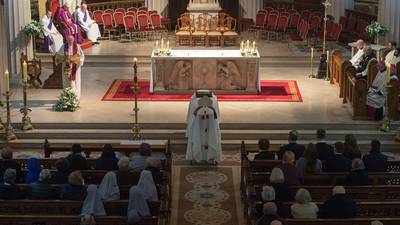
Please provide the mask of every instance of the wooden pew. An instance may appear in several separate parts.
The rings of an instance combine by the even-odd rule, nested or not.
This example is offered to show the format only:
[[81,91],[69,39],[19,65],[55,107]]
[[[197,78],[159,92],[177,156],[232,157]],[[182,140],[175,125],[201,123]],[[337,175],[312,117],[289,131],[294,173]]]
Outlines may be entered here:
[[400,224],[400,218],[377,218],[379,219],[373,218],[358,218],[356,219],[287,219],[286,221],[288,225],[370,225],[372,221],[377,220],[381,221],[385,225],[396,225]]
[[329,62],[329,66],[331,77],[331,81],[330,79],[331,84],[335,84],[340,87],[340,92],[339,97],[342,98],[344,97],[344,86],[345,76],[342,75],[346,74],[344,72],[348,67],[352,67],[352,65],[349,61],[344,58],[341,51],[339,50],[334,50],[331,57],[331,61]]

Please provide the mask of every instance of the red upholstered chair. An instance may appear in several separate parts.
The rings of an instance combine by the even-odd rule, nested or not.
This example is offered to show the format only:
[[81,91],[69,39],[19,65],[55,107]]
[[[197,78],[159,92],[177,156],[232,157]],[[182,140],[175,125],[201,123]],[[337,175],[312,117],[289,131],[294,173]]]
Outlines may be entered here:
[[346,28],[346,32],[347,31],[349,35],[352,35],[354,32],[356,24],[356,22],[353,18],[349,18],[348,21]]
[[112,9],[106,9],[106,11],[105,9],[103,13],[105,13],[113,15],[114,14],[114,10]]
[[266,22],[267,14],[263,13],[257,13],[256,15],[256,19],[255,24],[250,26],[248,31],[251,32],[255,32],[256,37],[258,37],[259,33],[259,32],[263,32],[265,27]]
[[137,12],[133,11],[127,11],[125,15],[130,15],[135,17],[136,19],[137,15]]
[[266,7],[263,9],[269,12],[274,10],[274,8],[270,7]]
[[267,32],[267,38],[269,41],[269,37],[271,33],[275,33],[276,31],[277,23],[278,25],[279,14],[275,13],[273,12],[275,11],[271,11],[269,15],[268,16],[268,21],[265,27],[265,31]]
[[261,13],[268,14],[268,11],[266,10],[260,10],[256,13]]
[[318,16],[321,18],[323,17],[322,12],[318,11],[314,11],[310,13],[312,14],[310,16],[311,20],[313,18],[311,17]]
[[136,26],[136,16],[130,15],[128,14],[124,16],[124,22],[125,34],[129,35],[129,40],[132,40],[132,38],[134,35],[136,39],[137,38],[138,30]]
[[93,12],[93,18],[97,24],[102,25],[103,23],[102,14],[103,16],[103,11],[97,10]]
[[148,8],[144,6],[143,7],[139,7],[138,10],[139,11],[146,11],[147,13],[148,9]]
[[112,33],[117,31],[116,27],[114,26],[113,19],[113,15],[108,13],[104,13],[102,16],[103,25],[104,27],[104,31],[103,36],[105,36],[107,32],[109,39],[111,39],[111,37]]
[[120,12],[123,13],[124,16],[126,14],[126,10],[123,8],[118,8],[114,11],[116,12]]
[[300,23],[301,15],[297,12],[293,13],[292,13],[290,17],[290,21],[289,26],[291,28],[297,28],[298,24]]
[[152,13],[154,14],[150,14],[150,20],[152,28],[153,29],[155,33],[159,33],[161,37],[160,38],[164,35],[167,36],[167,32],[168,32],[166,28],[161,22],[161,16],[158,14],[156,13]]
[[290,13],[286,11],[281,11],[283,12],[280,12],[279,16],[284,16],[289,18],[290,20]]
[[286,11],[289,12],[291,14],[297,13],[299,12],[295,9],[290,9]]
[[134,11],[132,12],[136,12],[139,10],[135,7],[131,7],[127,9],[127,12]]
[[313,16],[310,21],[310,29],[309,31],[311,35],[317,35],[319,28],[320,30],[321,24],[321,19],[322,21],[321,17],[317,16]]
[[123,32],[124,28],[124,15],[125,17],[124,13],[120,12],[115,12],[113,15],[114,21],[114,25],[120,35]]
[[327,37],[327,41],[331,42],[335,42],[339,41],[339,38],[342,31],[342,25],[340,24],[335,23],[333,27],[333,29],[331,33],[330,32],[328,36]]
[[149,26],[148,20],[149,22],[148,15],[146,14],[140,14],[140,10],[137,16],[137,22],[138,26],[139,34],[144,40],[152,33],[152,30],[150,30],[148,24]]
[[290,18],[287,14],[281,13],[281,15],[279,17],[276,29],[276,31],[278,34],[282,34],[286,33],[287,27],[288,29],[289,22],[289,18]]
[[346,17],[342,16],[339,18],[339,24],[343,26],[341,27],[345,27],[346,25]]
[[144,15],[142,14],[148,15],[148,12],[147,11],[139,10],[138,9],[137,15]]
[[300,11],[302,12],[300,13],[302,18],[308,22],[310,18],[311,14],[312,13],[308,10],[302,10],[304,11]]
[[157,10],[149,10],[148,13],[149,17],[150,16],[153,14],[158,14]]
[[367,27],[367,23],[363,20],[359,20],[358,19],[357,24],[355,28],[354,38],[357,39],[363,38],[365,35],[365,28]]

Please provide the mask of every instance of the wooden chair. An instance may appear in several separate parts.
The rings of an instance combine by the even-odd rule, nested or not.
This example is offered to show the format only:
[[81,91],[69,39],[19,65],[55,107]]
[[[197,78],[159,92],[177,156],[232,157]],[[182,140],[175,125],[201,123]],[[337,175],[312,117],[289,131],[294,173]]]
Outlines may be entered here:
[[198,42],[202,43],[203,46],[206,46],[206,40],[209,17],[210,16],[206,13],[204,13],[197,16],[197,25],[195,29],[191,34],[191,37],[190,35],[192,45],[196,45],[197,41]]
[[183,40],[187,40],[186,41],[190,47],[192,45],[191,40],[191,33],[193,30],[194,29],[192,19],[193,21],[193,17],[188,13],[184,13],[186,14],[183,14],[178,18],[176,27],[175,28],[175,45],[181,45]]
[[218,46],[221,44],[222,33],[218,28],[218,16],[214,16],[210,18],[209,23],[209,30],[207,31],[206,42],[206,46],[210,46],[215,39]]
[[21,68],[23,68],[23,62],[25,61],[27,64],[27,69],[28,75],[27,73],[28,79],[28,84],[36,88],[39,88],[42,84],[42,80],[41,82],[40,76],[42,72],[42,66],[41,61],[40,59],[36,59],[28,60],[26,55],[23,53],[21,53],[20,64],[21,62]]
[[233,45],[237,45],[239,36],[237,32],[236,33],[237,24],[237,20],[234,18],[230,16],[227,16],[226,19],[226,29],[223,33],[221,41],[221,46],[224,47],[227,40],[232,42]]
[[110,41],[114,32],[115,34],[118,31],[115,25],[114,26],[113,18],[113,14],[108,13],[104,13],[102,16],[103,23],[104,27],[103,36],[106,36],[107,33]]

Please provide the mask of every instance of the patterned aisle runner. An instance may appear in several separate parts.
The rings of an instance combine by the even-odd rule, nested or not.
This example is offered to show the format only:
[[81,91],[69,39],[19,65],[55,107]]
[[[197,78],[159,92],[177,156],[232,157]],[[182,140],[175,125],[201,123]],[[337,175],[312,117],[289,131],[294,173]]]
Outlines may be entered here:
[[239,225],[243,219],[241,215],[239,187],[237,180],[240,180],[238,172],[239,168],[235,166],[176,166],[175,169],[176,174],[173,177],[176,183],[174,188],[175,200],[173,207],[176,209],[172,219],[172,224],[181,225]]

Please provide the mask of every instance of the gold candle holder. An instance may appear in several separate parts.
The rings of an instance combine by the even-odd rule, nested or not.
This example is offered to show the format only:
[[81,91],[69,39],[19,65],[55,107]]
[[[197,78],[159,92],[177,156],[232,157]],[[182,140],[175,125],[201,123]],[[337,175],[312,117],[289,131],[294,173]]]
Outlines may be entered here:
[[4,127],[1,117],[0,118],[0,132],[4,132],[5,128]]
[[6,98],[6,102],[7,116],[7,120],[5,128],[5,139],[7,142],[10,141],[17,139],[17,138],[14,132],[14,128],[13,128],[11,123],[10,108],[10,99],[11,93],[10,91],[6,91],[6,93],[4,93],[4,95]]
[[137,70],[137,58],[134,58],[134,63],[133,67],[134,71],[134,83],[133,87],[134,97],[134,111],[135,115],[134,120],[135,118],[134,124],[132,130],[133,134],[133,138],[134,140],[138,140],[142,139],[142,136],[140,132],[140,128],[138,120],[138,110],[139,112],[138,103],[138,99],[137,97],[139,89],[138,85]]
[[28,114],[31,110],[27,105],[27,89],[29,86],[29,85],[24,79],[23,86],[23,106],[20,110],[21,114],[23,114],[22,121],[22,130],[27,131],[27,130],[31,130],[33,129],[33,125],[31,123],[31,119],[28,115]]

